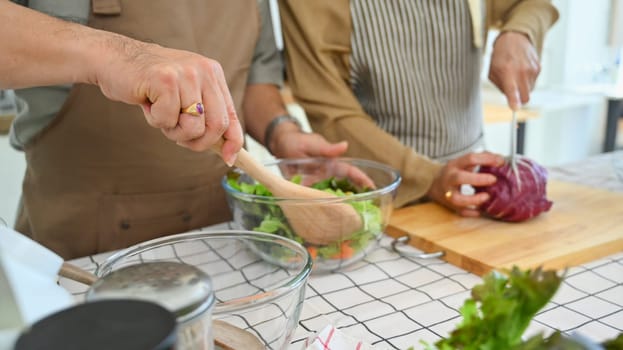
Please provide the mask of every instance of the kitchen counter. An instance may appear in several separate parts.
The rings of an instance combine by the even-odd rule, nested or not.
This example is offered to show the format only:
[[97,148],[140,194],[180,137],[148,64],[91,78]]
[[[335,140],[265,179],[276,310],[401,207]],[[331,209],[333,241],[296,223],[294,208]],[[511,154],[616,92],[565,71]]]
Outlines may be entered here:
[[[359,338],[381,349],[405,349],[411,346],[421,349],[420,339],[431,343],[449,333],[460,320],[459,309],[472,287],[481,282],[481,278],[439,259],[417,259],[401,256],[392,250],[390,237],[384,236],[380,243],[380,247],[359,262],[339,272],[322,275],[312,275],[309,281],[305,301],[300,320],[291,348],[300,350],[304,339],[328,324],[335,325],[348,335]],[[623,251],[570,269],[561,287],[550,303],[539,312],[528,329],[527,336],[542,331],[548,334],[556,329],[570,333],[577,332],[596,341],[612,338],[623,331]],[[550,177],[623,192],[623,151],[599,155],[582,162],[550,170]],[[106,253],[71,261],[77,265],[92,271],[112,253]],[[61,284],[80,299],[85,290],[83,285],[61,278]],[[217,230],[234,228],[230,222],[208,228]],[[418,252],[409,246],[402,249]]]

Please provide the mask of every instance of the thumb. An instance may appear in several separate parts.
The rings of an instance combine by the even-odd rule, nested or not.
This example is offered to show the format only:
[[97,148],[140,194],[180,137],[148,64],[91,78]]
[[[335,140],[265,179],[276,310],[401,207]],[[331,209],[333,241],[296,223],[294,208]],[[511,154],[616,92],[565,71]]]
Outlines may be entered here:
[[321,156],[328,157],[337,157],[345,153],[348,147],[348,142],[344,141],[336,143],[330,143],[324,139],[323,141],[317,144],[316,154]]

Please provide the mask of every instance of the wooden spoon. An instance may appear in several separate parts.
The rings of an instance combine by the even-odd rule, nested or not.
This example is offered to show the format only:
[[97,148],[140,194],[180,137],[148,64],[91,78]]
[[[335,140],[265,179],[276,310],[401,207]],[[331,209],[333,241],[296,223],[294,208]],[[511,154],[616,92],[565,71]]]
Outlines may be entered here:
[[216,347],[225,350],[264,350],[265,346],[255,335],[243,329],[237,327],[221,320],[213,320],[212,325],[212,329],[214,336],[214,340]]
[[[352,206],[344,202],[312,204],[314,199],[330,199],[339,197],[323,191],[296,184],[275,174],[257,161],[246,151],[246,150],[241,149],[237,156],[234,165],[265,186],[274,196],[283,198],[310,199],[310,204],[300,204],[278,203],[289,223],[296,233],[309,243],[323,245],[342,240],[362,228],[362,220],[360,216]],[[212,149],[219,154],[222,142],[215,145]]]
[[97,278],[94,274],[68,262],[63,262],[59,274],[61,276],[75,281],[81,283],[88,285],[92,285],[97,279]]

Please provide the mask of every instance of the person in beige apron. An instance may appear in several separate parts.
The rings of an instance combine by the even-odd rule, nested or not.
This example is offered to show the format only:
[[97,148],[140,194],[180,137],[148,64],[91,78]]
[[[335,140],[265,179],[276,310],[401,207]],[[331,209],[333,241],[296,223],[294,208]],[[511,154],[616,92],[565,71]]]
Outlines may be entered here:
[[[218,156],[211,152],[191,152],[168,141],[161,132],[146,125],[139,108],[107,100],[94,85],[74,85],[51,123],[24,146],[27,160],[27,168],[24,180],[21,210],[15,228],[50,248],[67,259],[119,248],[164,235],[177,233],[228,220],[230,215],[220,181],[228,168]],[[250,65],[254,61],[256,44],[260,33],[260,19],[257,0],[223,1],[193,0],[173,3],[163,0],[93,0],[87,23],[91,27],[115,32],[144,41],[154,42],[166,47],[193,51],[221,62],[238,114],[243,110],[243,95],[247,100]],[[257,111],[264,119],[275,118],[269,111]]]
[[480,151],[484,146],[481,98],[480,93],[483,46],[488,28],[497,26],[501,31],[494,46],[491,65],[505,67],[493,73],[492,80],[509,97],[509,105],[516,108],[520,98],[525,103],[539,71],[538,55],[546,32],[558,18],[558,12],[549,0],[455,0],[369,1],[363,0],[321,1],[280,0],[289,83],[294,95],[306,111],[312,129],[331,140],[347,140],[349,144],[348,156],[366,158],[386,163],[400,170],[402,179],[394,205],[402,206],[424,199],[431,199],[464,216],[476,216],[480,214],[477,207],[488,200],[487,193],[463,194],[461,185],[488,186],[497,180],[489,174],[475,174],[472,170],[479,166],[500,166],[504,161],[500,155]]

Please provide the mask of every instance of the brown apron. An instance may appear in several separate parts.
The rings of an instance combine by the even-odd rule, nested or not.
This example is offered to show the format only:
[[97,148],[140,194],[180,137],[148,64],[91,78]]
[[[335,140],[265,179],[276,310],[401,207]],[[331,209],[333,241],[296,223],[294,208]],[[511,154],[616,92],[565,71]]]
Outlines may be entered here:
[[[63,107],[51,125],[26,147],[27,168],[23,186],[22,204],[16,229],[48,247],[67,259],[120,248],[164,235],[177,233],[228,220],[230,215],[220,181],[227,169],[222,160],[211,152],[196,153],[182,148],[165,138],[159,130],[149,127],[139,107],[111,101],[105,98],[97,86],[77,84],[73,88]],[[157,0],[92,0],[92,12],[89,19],[90,26],[169,47],[193,51],[217,60],[223,67],[239,116],[242,98],[260,26],[256,0],[189,0],[179,1]]]

